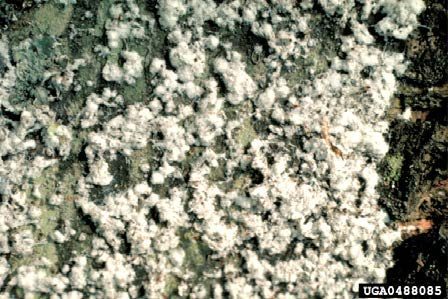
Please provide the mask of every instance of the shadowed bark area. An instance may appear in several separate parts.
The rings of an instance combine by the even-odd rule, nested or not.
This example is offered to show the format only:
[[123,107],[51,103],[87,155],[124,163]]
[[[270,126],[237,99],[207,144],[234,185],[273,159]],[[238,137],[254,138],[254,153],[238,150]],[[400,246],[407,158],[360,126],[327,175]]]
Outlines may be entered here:
[[[400,81],[400,85],[390,111],[393,120],[389,132],[390,151],[380,166],[380,172],[383,176],[383,181],[379,188],[382,195],[380,202],[394,220],[400,223],[424,219],[433,222],[432,227],[428,232],[407,237],[394,251],[395,266],[387,271],[387,282],[399,284],[448,284],[447,265],[448,223],[448,162],[447,158],[448,138],[448,91],[447,74],[448,52],[446,40],[447,36],[447,1],[426,1],[427,8],[419,18],[421,25],[404,45],[406,58],[411,62]],[[407,108],[412,110],[409,120],[396,119],[397,114],[402,112]],[[391,45],[402,43],[391,41]]]

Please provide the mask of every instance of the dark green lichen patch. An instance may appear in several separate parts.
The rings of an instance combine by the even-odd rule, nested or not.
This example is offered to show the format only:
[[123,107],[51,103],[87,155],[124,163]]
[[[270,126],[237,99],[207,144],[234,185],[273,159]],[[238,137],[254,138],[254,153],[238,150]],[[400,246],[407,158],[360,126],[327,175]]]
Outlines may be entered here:
[[250,145],[250,144],[257,136],[256,132],[253,127],[251,121],[251,119],[245,119],[242,124],[239,128],[234,131],[236,131],[234,136],[236,140],[242,147],[246,147]]
[[225,160],[221,159],[218,160],[219,165],[216,167],[212,167],[208,176],[208,179],[211,181],[224,181],[226,177]]
[[316,13],[311,20],[309,27],[313,28],[311,37],[317,41],[309,53],[303,55],[293,59],[291,64],[289,66],[284,65],[282,69],[282,76],[287,79],[287,80],[292,87],[305,80],[315,77],[329,69],[331,60],[338,55],[343,55],[340,51],[341,39],[340,41],[341,29],[332,19],[327,16]]
[[15,71],[17,78],[16,86],[10,98],[10,103],[13,105],[18,105],[22,106],[26,105],[29,101],[33,101],[35,98],[45,103],[49,101],[49,95],[47,91],[40,92],[40,89],[35,87],[44,85],[45,81],[44,73],[48,68],[55,67],[55,65],[50,59],[48,49],[52,43],[51,37],[47,36],[42,36],[39,40],[39,38],[31,42],[24,41],[19,46],[14,49],[12,54],[13,62],[16,67]]
[[66,29],[71,17],[73,10],[73,6],[69,4],[70,5],[64,6],[57,6],[51,3],[48,3],[38,8],[34,13],[33,20],[33,24],[39,32],[46,33],[54,36],[58,36],[62,34]]
[[[202,285],[205,289],[208,297],[212,297],[213,292],[212,287],[214,280],[203,275],[207,272],[211,273],[214,270],[222,269],[226,263],[231,263],[239,265],[240,262],[238,258],[233,259],[231,258],[227,261],[212,258],[213,251],[201,240],[201,235],[190,229],[183,229],[180,231],[181,241],[181,246],[185,253],[184,263],[182,267],[193,272],[193,277],[189,280],[195,285]],[[175,295],[176,288],[171,288],[171,293],[166,295]]]
[[211,250],[200,239],[200,235],[191,230],[187,230],[181,234],[181,245],[184,250],[186,255],[185,260],[184,266],[188,269],[193,270],[199,277],[199,274],[206,270],[207,262],[207,255],[211,254]]
[[400,176],[400,172],[402,168],[403,161],[403,157],[399,154],[395,155],[389,154],[385,159],[384,165],[385,167],[384,173],[383,175],[385,180],[388,184],[395,183],[399,180]]
[[[91,245],[92,231],[88,231],[88,228],[84,222],[81,215],[75,206],[76,194],[76,190],[78,186],[78,181],[82,174],[82,166],[71,159],[50,167],[44,170],[41,175],[33,180],[33,184],[40,194],[39,198],[34,197],[34,189],[30,189],[27,193],[29,197],[33,197],[33,204],[39,208],[41,213],[37,225],[32,227],[33,233],[36,239],[36,243],[33,249],[33,255],[24,257],[17,256],[12,263],[13,267],[16,268],[22,265],[30,264],[40,258],[46,258],[51,262],[51,266],[47,269],[53,273],[57,273],[63,265],[69,261],[71,257],[77,254],[87,252],[91,249]],[[65,242],[59,243],[56,240],[54,234],[57,229],[63,232],[67,229],[66,225],[73,229],[76,233]],[[62,201],[57,204],[51,204],[51,198],[54,196],[61,196]],[[82,232],[87,232],[83,241],[79,241],[79,237]]]

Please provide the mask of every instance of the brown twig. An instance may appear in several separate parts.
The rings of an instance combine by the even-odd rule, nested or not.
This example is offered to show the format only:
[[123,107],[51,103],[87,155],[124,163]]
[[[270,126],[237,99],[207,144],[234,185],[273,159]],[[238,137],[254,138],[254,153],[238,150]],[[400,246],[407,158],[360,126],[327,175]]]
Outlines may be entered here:
[[323,118],[321,125],[321,136],[333,152],[339,157],[343,157],[343,154],[341,150],[330,141],[329,131],[328,120],[325,118]]

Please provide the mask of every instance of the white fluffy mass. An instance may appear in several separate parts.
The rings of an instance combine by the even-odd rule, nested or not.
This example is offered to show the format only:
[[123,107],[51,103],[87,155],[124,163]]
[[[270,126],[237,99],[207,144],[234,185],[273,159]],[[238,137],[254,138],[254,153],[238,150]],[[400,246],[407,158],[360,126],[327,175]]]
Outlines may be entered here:
[[[67,103],[70,114],[63,118],[57,106],[32,100],[23,105],[11,105],[11,95],[19,79],[9,53],[19,51],[18,47],[11,48],[4,37],[0,43],[0,85],[0,105],[19,118],[14,120],[0,114],[0,286],[0,298],[9,298],[12,291],[26,298],[49,295],[53,298],[162,298],[173,296],[196,298],[353,298],[359,282],[382,283],[392,262],[392,248],[402,235],[390,225],[387,215],[378,205],[376,166],[390,148],[384,137],[389,127],[385,117],[389,102],[398,86],[395,76],[405,72],[404,54],[381,50],[370,28],[387,38],[406,39],[418,24],[417,16],[425,9],[423,0],[318,0],[323,12],[313,10],[313,1],[253,1],[169,0],[151,1],[120,0],[101,1],[94,27],[86,29],[100,44],[90,46],[99,57],[87,52],[84,68],[99,69],[87,82],[77,82],[84,78],[73,71],[64,90],[74,85],[87,89],[80,100]],[[320,34],[327,30],[316,14],[328,14],[333,35]],[[368,17],[380,12],[385,16],[378,23],[371,25]],[[360,76],[368,68],[369,76]],[[352,35],[342,34],[351,28]],[[150,12],[148,2],[155,4]]]

